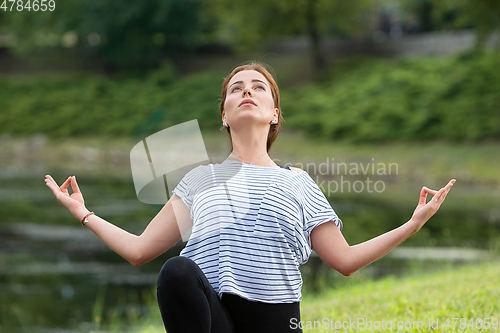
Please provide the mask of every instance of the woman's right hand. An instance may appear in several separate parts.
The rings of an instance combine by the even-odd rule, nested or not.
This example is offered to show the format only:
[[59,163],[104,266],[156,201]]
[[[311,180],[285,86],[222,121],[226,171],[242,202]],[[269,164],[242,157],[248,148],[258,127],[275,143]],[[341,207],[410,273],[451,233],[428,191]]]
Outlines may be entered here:
[[[84,203],[83,195],[79,189],[75,176],[71,176],[59,187],[55,181],[50,175],[46,175],[45,181],[46,185],[50,188],[56,197],[59,203],[69,210],[75,218],[80,219],[81,212],[86,209]],[[70,195],[68,191],[68,187],[70,184],[74,192]]]

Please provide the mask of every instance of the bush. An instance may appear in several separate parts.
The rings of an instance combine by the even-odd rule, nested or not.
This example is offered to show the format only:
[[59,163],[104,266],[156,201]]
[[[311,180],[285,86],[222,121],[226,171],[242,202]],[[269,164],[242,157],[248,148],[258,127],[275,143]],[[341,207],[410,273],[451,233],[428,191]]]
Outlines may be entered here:
[[218,106],[223,75],[212,72],[205,72],[176,80],[165,78],[163,73],[153,73],[146,79],[141,80],[135,79],[117,81],[101,77],[77,74],[58,76],[43,76],[28,78],[9,78],[0,80],[0,131],[18,135],[29,135],[40,131],[53,138],[84,135],[124,136],[135,135],[148,135],[167,127],[193,119],[197,119],[201,126],[212,127],[220,126],[221,118]]
[[469,54],[445,59],[387,60],[361,59],[347,59],[339,62],[332,71],[326,74],[321,81],[284,92],[283,97],[283,113],[289,126],[303,129],[315,137],[366,141],[415,140],[442,139],[475,141],[490,138],[500,139],[500,71],[496,70],[500,65],[500,57],[496,54]]
[[[282,107],[286,126],[294,127],[320,138],[344,139],[357,142],[365,141],[425,140],[438,139],[474,141],[500,138],[500,59],[496,53],[470,53],[455,57],[440,59],[433,58],[409,60],[343,59],[319,81],[291,89],[282,89]],[[208,71],[180,78],[166,65],[142,79],[114,80],[98,76],[78,74],[24,78],[3,78],[0,82],[0,131],[26,136],[40,131],[52,137],[62,137],[79,135],[146,136],[167,127],[196,118],[202,128],[220,128],[221,118],[218,108],[222,79],[227,73]]]

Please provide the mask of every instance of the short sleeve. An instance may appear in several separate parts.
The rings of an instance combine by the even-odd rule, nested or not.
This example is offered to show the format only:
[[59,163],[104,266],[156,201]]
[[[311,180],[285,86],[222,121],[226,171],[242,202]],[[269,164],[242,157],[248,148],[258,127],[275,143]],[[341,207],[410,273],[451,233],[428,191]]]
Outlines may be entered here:
[[335,212],[319,187],[306,171],[302,172],[303,176],[302,206],[303,214],[303,227],[308,244],[311,245],[310,238],[310,234],[314,228],[322,224],[333,220],[339,229],[342,230],[343,226],[342,222]]
[[184,176],[177,185],[171,192],[181,198],[182,202],[191,210],[193,199],[193,182],[194,174],[193,169],[184,175]]

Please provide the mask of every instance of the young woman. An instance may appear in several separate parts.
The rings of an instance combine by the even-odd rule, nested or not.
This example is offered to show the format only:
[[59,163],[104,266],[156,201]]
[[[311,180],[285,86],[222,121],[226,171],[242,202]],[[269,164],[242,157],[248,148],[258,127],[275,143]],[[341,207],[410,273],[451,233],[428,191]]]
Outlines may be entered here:
[[[223,126],[228,132],[232,145],[231,152],[223,163],[199,166],[188,172],[173,191],[173,195],[140,236],[132,235],[97,216],[85,208],[83,196],[73,175],[60,186],[47,174],[45,181],[60,203],[113,250],[135,266],[148,262],[171,248],[192,226],[192,233],[186,246],[178,256],[167,260],[160,272],[158,282],[158,302],[166,330],[170,333],[187,332],[239,333],[252,332],[302,332],[296,324],[300,319],[300,308],[302,280],[298,266],[306,262],[313,249],[330,267],[347,276],[383,256],[420,229],[439,208],[455,180],[451,180],[446,186],[437,191],[422,187],[418,204],[410,220],[394,230],[357,245],[350,246],[341,234],[342,224],[319,188],[305,170],[277,166],[268,154],[282,124],[279,93],[275,80],[262,64],[252,63],[234,69],[224,80],[220,107]],[[74,193],[69,196],[68,187],[71,183]],[[426,203],[427,193],[434,197]]]

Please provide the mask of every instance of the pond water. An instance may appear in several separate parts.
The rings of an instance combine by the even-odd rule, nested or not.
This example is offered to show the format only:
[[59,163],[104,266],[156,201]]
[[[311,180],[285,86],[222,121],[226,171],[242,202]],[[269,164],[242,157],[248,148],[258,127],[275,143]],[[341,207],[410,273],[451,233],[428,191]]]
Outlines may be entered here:
[[[48,331],[73,332],[88,331],[100,324],[105,328],[108,323],[118,320],[123,323],[132,323],[134,319],[158,310],[150,305],[156,302],[156,282],[158,271],[167,259],[178,254],[185,243],[180,243],[159,257],[139,267],[135,267],[110,250],[89,230],[83,227],[57,202],[49,189],[45,186],[43,173],[36,176],[3,176],[0,180],[0,332],[25,332]],[[461,201],[474,204],[444,209],[423,229],[387,256],[360,271],[358,276],[380,277],[390,274],[398,275],[413,270],[431,270],[450,264],[487,260],[492,254],[491,249],[497,249],[500,236],[500,217],[494,201],[477,200],[462,193]],[[77,176],[88,207],[105,219],[135,234],[139,234],[160,209],[161,205],[147,205],[138,201],[130,178],[88,175]],[[350,244],[358,243],[397,227],[409,219],[413,208],[396,200],[357,196],[331,196],[332,206],[344,222],[344,235]],[[323,288],[341,286],[346,278],[325,265],[318,257],[312,256],[307,264],[301,267],[304,279],[304,294],[318,292]],[[56,180],[64,179],[69,175],[51,171]]]

